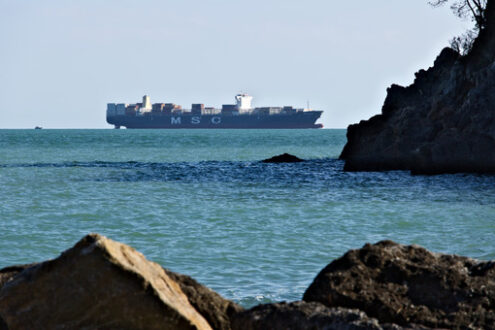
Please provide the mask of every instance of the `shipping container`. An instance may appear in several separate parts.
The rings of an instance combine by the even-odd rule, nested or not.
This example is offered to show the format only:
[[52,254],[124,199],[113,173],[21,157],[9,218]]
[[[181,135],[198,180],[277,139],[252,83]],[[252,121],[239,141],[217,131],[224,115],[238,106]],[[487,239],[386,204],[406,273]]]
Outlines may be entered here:
[[156,103],[152,105],[152,112],[154,113],[158,113],[162,112],[163,109],[165,105],[164,103]]
[[194,114],[201,114],[204,109],[204,104],[192,104],[191,108],[191,112]]

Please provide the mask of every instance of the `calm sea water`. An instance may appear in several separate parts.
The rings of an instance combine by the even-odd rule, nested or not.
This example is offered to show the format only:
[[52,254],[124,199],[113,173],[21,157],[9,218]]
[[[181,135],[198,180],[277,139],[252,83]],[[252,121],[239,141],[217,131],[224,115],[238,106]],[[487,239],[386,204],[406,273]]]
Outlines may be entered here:
[[[367,242],[391,239],[406,244],[416,243],[435,251],[465,255],[481,259],[495,259],[495,176],[473,175],[412,176],[406,172],[368,173],[346,173],[342,171],[343,163],[336,159],[345,143],[345,130],[0,130],[0,267],[49,259],[75,244],[85,233],[96,232],[131,245],[151,259],[172,270],[190,275],[223,295],[246,306],[263,302],[300,299],[305,289],[324,266],[350,249],[360,247]],[[294,164],[263,164],[258,161],[285,152],[291,153],[310,161]]]

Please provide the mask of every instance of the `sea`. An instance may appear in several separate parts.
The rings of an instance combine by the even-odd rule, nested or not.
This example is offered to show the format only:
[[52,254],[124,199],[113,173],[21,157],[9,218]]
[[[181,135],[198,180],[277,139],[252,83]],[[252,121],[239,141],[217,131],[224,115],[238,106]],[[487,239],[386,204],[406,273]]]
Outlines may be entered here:
[[[246,307],[268,302],[300,300],[304,292],[321,269],[350,249],[388,239],[404,244],[417,244],[437,252],[462,255],[484,260],[495,259],[495,176],[468,174],[422,176],[403,171],[350,173],[343,171],[343,162],[338,157],[346,141],[346,130],[332,129],[314,130],[74,130],[0,130],[0,268],[55,258],[88,233],[97,233],[130,245],[167,269],[189,275],[201,283]],[[301,163],[269,164],[259,161],[286,152],[307,160]]]

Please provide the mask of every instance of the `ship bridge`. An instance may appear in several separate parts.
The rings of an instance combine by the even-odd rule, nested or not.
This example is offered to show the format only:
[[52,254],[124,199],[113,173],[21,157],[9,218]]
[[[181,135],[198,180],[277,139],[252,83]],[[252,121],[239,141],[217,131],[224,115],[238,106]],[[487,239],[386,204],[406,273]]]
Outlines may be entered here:
[[253,97],[247,94],[241,93],[242,94],[238,94],[235,96],[236,102],[236,108],[238,109],[239,113],[243,113],[248,112],[252,110],[251,102]]

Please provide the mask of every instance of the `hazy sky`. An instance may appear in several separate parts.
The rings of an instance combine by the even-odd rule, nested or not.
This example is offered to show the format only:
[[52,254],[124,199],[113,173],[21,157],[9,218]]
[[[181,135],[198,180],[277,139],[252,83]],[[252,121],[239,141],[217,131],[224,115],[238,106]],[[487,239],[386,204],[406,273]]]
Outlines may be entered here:
[[151,95],[151,102],[173,102],[189,108],[191,103],[204,103],[208,106],[220,106],[224,103],[234,103],[234,95],[241,91],[253,94],[253,106],[288,105],[304,107],[309,99],[311,107],[325,111],[321,121],[327,128],[342,128],[380,112],[387,87],[393,83],[406,85],[411,83],[417,70],[431,66],[436,56],[452,37],[470,25],[454,17],[447,8],[433,10],[425,0],[362,0],[350,1],[316,0],[295,1],[289,0],[179,0],[173,1],[155,0],[0,0],[0,128],[31,128],[38,125],[48,128],[110,128],[105,119],[106,102],[136,103],[145,94]]

